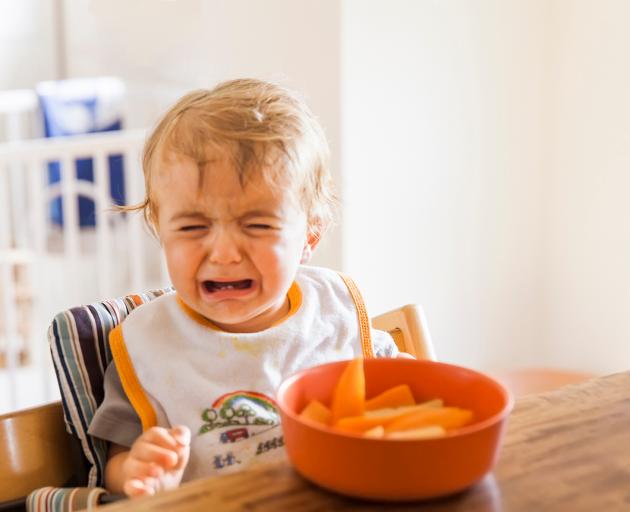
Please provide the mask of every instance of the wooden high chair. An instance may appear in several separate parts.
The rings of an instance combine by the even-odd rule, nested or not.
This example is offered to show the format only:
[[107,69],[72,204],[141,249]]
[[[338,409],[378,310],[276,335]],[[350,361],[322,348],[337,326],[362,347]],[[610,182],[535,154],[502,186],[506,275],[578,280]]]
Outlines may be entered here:
[[[57,315],[49,330],[49,341],[54,364],[62,394],[62,402],[0,416],[0,510],[23,510],[25,502],[29,511],[70,511],[92,507],[110,499],[103,488],[107,443],[89,436],[87,428],[97,407],[103,399],[103,374],[112,356],[107,342],[109,331],[137,307],[169,291],[169,288],[70,309]],[[408,305],[374,317],[372,321],[374,327],[389,332],[401,350],[417,357],[434,359],[434,351],[422,310],[418,306]]]
[[417,305],[409,304],[374,317],[371,320],[373,328],[387,332],[391,335],[400,351],[408,353],[418,359],[423,359],[436,360],[435,353],[424,312],[421,307]]
[[162,295],[171,289],[148,292],[70,309],[58,314],[51,324],[48,335],[51,353],[62,397],[60,402],[0,416],[0,511],[16,510],[61,512],[90,509],[113,498],[103,489],[107,442],[88,436],[87,430],[96,409],[103,399],[103,379],[105,370],[111,359],[108,338],[109,332],[135,308]]
[[82,462],[81,448],[77,439],[66,433],[61,402],[57,402],[8,414],[0,415],[0,510],[19,510],[24,504],[24,498],[33,490],[47,485],[56,486],[81,485],[85,479],[85,469]]

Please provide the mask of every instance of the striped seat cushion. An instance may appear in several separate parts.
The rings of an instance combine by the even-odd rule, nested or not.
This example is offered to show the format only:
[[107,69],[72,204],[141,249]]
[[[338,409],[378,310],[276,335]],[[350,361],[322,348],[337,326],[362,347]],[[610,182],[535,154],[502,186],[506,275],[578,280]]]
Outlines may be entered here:
[[61,488],[45,487],[35,491],[28,496],[26,503],[26,509],[30,512],[55,512],[92,511],[98,507],[100,498],[107,492],[101,488],[92,488],[88,487],[78,488]]
[[125,318],[133,309],[166,293],[171,292],[172,288],[167,288],[70,309],[56,315],[49,329],[48,337],[55,370],[60,388],[65,421],[67,430],[81,442],[82,450],[86,460],[87,476],[86,486],[97,487],[104,485],[104,468],[106,460],[107,443],[88,435],[87,430],[97,408],[103,399],[103,380],[105,369],[112,359],[108,341],[109,332]]

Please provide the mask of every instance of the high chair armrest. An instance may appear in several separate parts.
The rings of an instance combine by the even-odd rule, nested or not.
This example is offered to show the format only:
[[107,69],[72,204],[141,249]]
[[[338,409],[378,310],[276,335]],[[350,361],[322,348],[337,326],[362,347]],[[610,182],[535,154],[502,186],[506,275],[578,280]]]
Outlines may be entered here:
[[103,505],[116,502],[122,500],[127,499],[127,495],[120,494],[104,493],[106,494],[102,494],[99,498],[98,504]]

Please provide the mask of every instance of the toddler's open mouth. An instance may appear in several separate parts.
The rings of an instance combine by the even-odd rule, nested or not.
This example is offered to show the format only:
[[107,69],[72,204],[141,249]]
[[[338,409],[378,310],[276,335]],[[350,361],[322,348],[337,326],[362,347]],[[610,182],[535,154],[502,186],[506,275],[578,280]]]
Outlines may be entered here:
[[203,287],[207,292],[211,293],[219,291],[236,290],[246,290],[252,287],[253,280],[249,279],[233,281],[216,281],[208,280],[203,282]]

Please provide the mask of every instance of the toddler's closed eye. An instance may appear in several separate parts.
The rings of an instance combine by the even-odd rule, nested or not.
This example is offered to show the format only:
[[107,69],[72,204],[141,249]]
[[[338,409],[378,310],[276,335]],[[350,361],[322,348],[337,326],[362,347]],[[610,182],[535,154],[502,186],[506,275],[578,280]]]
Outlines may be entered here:
[[251,229],[266,230],[272,229],[274,228],[270,225],[266,224],[249,224],[248,223],[247,228]]
[[204,225],[190,225],[186,226],[183,226],[179,228],[179,230],[184,232],[191,231],[201,230],[206,228],[206,226]]

